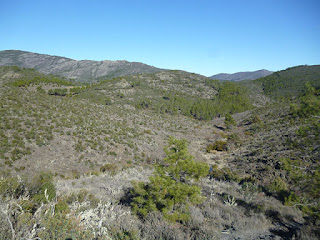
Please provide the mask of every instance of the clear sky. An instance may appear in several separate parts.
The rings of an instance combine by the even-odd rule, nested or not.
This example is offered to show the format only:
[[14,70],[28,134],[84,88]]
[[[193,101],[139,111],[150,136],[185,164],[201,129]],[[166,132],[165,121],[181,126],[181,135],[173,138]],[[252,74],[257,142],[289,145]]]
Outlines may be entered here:
[[179,69],[197,73],[208,76],[222,72],[231,73],[242,71],[252,71],[261,69],[280,70],[297,65],[309,65],[320,64],[320,0],[314,0],[164,0],[112,0],[62,0],[43,0],[39,1],[27,0],[0,0],[0,50],[14,49],[67,57],[80,60],[86,59],[95,60],[124,60],[141,62],[161,68]]

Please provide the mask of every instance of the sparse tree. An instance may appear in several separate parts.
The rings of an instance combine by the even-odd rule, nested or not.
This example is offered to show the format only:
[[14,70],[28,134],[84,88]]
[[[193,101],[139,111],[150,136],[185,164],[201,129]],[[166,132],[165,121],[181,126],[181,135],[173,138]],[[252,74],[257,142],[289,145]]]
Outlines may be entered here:
[[201,194],[201,188],[193,184],[193,182],[199,180],[200,178],[208,175],[209,169],[208,164],[201,162],[196,162],[193,158],[193,156],[188,153],[186,140],[179,140],[170,136],[169,143],[164,149],[167,156],[160,165],[157,165],[154,176],[150,177],[150,182],[146,183],[138,182],[134,183],[134,187],[131,192],[133,196],[132,208],[134,213],[144,217],[149,213],[153,211],[158,211],[162,212],[165,218],[171,221],[183,221],[189,219],[188,207],[192,204],[196,204],[201,203],[204,199]]
[[227,129],[231,129],[233,127],[231,126],[236,126],[236,122],[230,113],[227,113],[225,116],[225,120],[224,122],[227,128]]

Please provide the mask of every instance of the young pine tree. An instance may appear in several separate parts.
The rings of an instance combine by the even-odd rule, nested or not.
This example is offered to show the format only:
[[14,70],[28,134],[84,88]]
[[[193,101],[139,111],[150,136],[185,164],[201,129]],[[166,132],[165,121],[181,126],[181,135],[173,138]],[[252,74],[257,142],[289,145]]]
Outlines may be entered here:
[[144,218],[149,212],[156,211],[162,212],[165,218],[171,221],[184,221],[189,218],[188,207],[193,204],[199,204],[205,199],[201,194],[201,188],[193,183],[203,177],[207,176],[209,171],[208,164],[201,162],[196,162],[193,158],[193,156],[188,153],[186,140],[178,140],[170,136],[169,143],[164,149],[167,156],[160,165],[156,166],[154,175],[149,178],[150,182],[146,183],[138,182],[134,183],[134,187],[131,192],[133,196],[133,201],[131,204],[133,212]]

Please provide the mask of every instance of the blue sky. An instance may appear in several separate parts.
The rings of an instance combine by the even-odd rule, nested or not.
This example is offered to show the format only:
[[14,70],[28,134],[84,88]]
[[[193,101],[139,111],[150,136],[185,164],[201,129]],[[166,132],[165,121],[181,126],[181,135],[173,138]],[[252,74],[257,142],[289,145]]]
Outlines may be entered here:
[[291,66],[308,64],[309,65],[320,64],[320,0],[188,0],[176,1],[158,0],[106,1],[95,0],[59,1],[34,1],[0,0],[0,50],[14,49],[67,57],[80,60],[84,59],[97,60],[124,60],[141,62],[161,68],[180,69],[201,74],[208,76],[222,72],[229,73],[241,71],[252,71],[260,69],[281,70]]

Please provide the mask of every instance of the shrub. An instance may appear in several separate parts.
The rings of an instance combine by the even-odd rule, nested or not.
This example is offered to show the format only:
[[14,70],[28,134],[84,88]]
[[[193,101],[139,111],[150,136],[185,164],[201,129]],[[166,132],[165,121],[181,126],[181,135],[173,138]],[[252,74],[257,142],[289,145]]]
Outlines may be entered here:
[[56,191],[55,186],[53,182],[53,178],[51,173],[43,172],[34,177],[34,178],[31,184],[30,194],[35,202],[39,204],[43,202],[51,201],[51,200],[55,198],[56,194]]
[[42,219],[41,224],[41,229],[37,235],[40,239],[44,240],[55,239],[80,239],[84,240],[86,239],[90,240],[94,238],[93,233],[89,230],[85,230],[80,223],[79,220],[71,216],[69,217],[65,214],[59,214],[59,213],[52,216],[49,214],[45,215]]
[[66,96],[68,91],[65,87],[65,89],[52,89],[48,90],[48,94],[50,95],[65,96]]
[[111,105],[112,103],[112,101],[110,97],[107,97],[105,100],[105,104],[107,105]]
[[36,92],[42,93],[46,93],[46,91],[40,86],[38,86],[36,90],[38,91]]
[[233,127],[231,126],[236,126],[236,122],[230,113],[227,113],[225,116],[225,120],[224,122],[227,128],[227,129],[231,129]]
[[139,109],[149,109],[147,108],[151,107],[151,101],[148,99],[144,99],[142,100],[136,104],[136,108]]
[[106,164],[100,167],[100,171],[104,173],[105,172],[107,171],[111,173],[111,175],[115,175],[117,170],[117,166],[114,164]]
[[280,200],[284,202],[286,197],[288,196],[288,186],[286,182],[279,177],[277,177],[268,187],[269,192],[274,193],[276,194],[279,199]]
[[0,194],[5,197],[5,196],[10,197],[19,197],[22,191],[23,185],[20,183],[19,183],[17,178],[13,177],[7,177],[9,178],[0,179]]
[[55,206],[55,212],[60,213],[69,213],[70,211],[69,206],[67,202],[67,199],[63,199],[65,200],[59,200]]
[[238,135],[235,133],[231,134],[228,136],[228,142],[234,143],[236,146],[240,146],[242,141],[241,140],[239,136],[240,135]]
[[171,221],[186,221],[189,217],[189,205],[194,204],[201,203],[204,199],[201,194],[200,186],[192,185],[191,180],[197,180],[207,175],[209,169],[207,163],[197,162],[193,161],[193,156],[188,153],[186,140],[179,140],[170,136],[169,143],[165,148],[166,158],[164,158],[162,163],[156,167],[155,174],[149,178],[150,182],[148,183],[136,182],[133,183],[134,187],[131,192],[133,196],[133,200],[131,204],[133,212],[144,218],[149,212],[158,211],[162,212],[165,218]]
[[220,169],[216,164],[211,167],[210,166],[209,175],[210,179],[214,179],[228,181],[232,180],[233,181],[239,182],[240,180],[240,176],[239,176],[234,172],[233,172],[228,168],[224,168]]
[[307,91],[306,89],[306,94],[300,98],[301,101],[301,105],[299,110],[298,111],[298,115],[301,117],[307,117],[311,115],[315,115],[320,113],[320,90],[316,90],[310,83],[307,83],[306,85]]
[[226,151],[227,149],[227,142],[223,141],[216,141],[215,143],[211,144],[208,145],[206,149],[207,152],[209,153],[215,150],[218,151]]

